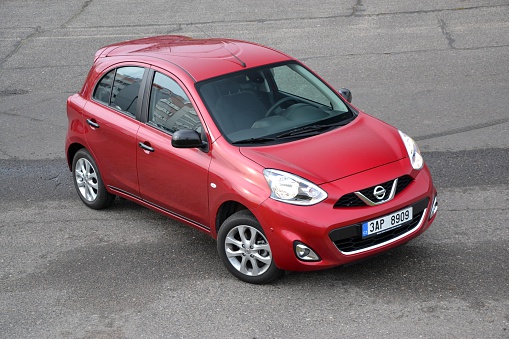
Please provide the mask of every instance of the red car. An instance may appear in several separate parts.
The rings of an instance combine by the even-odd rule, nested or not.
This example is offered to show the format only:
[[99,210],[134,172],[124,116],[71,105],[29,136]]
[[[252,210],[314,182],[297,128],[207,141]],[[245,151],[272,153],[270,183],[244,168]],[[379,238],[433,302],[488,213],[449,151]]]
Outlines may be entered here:
[[78,195],[87,206],[94,209],[106,208],[118,195],[187,224],[216,238],[219,255],[227,269],[237,278],[250,283],[267,283],[283,275],[285,270],[303,271],[329,268],[366,258],[403,244],[424,232],[434,220],[437,209],[437,194],[428,169],[415,142],[401,131],[362,112],[350,104],[351,94],[346,88],[337,91],[297,60],[276,50],[248,42],[226,39],[194,39],[182,36],[159,36],[113,44],[99,50],[81,92],[70,97],[67,102],[68,128],[66,140],[66,154]]

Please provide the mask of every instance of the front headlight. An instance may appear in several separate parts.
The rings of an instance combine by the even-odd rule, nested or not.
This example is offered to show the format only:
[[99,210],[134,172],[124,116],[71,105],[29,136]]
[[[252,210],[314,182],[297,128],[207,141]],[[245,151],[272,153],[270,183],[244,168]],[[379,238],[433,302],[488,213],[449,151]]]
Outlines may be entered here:
[[305,205],[305,206],[317,204],[327,198],[327,193],[316,185],[298,176],[282,171],[271,169],[265,169],[263,173],[271,191],[270,197],[275,200],[296,205]]
[[414,140],[402,132],[400,130],[399,133],[402,139],[407,151],[411,164],[414,169],[418,170],[422,168],[424,164],[423,158],[417,145]]

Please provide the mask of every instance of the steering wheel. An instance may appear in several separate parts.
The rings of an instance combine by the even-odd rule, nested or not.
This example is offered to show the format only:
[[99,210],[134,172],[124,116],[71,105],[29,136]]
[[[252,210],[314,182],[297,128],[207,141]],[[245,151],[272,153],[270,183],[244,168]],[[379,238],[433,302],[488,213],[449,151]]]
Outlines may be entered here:
[[268,109],[265,115],[265,117],[268,117],[272,115],[276,108],[277,108],[283,103],[291,100],[295,101],[297,100],[291,97],[285,97],[279,100]]

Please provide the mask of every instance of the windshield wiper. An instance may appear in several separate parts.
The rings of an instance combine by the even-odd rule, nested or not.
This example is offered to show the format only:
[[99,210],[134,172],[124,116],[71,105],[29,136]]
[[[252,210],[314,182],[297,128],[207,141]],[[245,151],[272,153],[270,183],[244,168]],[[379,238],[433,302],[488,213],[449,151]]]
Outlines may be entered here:
[[290,138],[294,137],[311,136],[316,135],[325,130],[328,130],[337,127],[346,125],[352,121],[353,117],[335,123],[329,124],[316,124],[299,127],[280,134],[273,137],[258,137],[239,140],[231,143],[235,145],[246,144],[258,144],[275,141],[279,139]]
[[297,128],[291,130],[276,136],[277,139],[296,136],[310,135],[314,135],[319,134],[318,132],[336,127],[343,126],[349,123],[352,119],[347,119],[336,123],[323,125],[319,124],[310,125]]
[[235,145],[238,144],[255,144],[273,141],[277,139],[275,138],[260,137],[256,138],[251,138],[240,140],[233,142],[231,143]]

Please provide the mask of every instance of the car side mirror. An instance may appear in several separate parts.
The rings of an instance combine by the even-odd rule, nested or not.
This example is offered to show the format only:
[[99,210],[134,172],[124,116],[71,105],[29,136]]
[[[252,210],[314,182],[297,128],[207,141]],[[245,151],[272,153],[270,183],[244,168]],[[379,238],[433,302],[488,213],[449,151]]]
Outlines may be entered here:
[[351,103],[352,99],[352,94],[350,90],[346,88],[340,88],[338,91],[347,101]]
[[183,129],[184,130],[179,130],[173,133],[171,143],[173,147],[178,148],[197,148],[204,149],[206,152],[208,149],[208,143],[203,141],[199,133],[195,130]]

